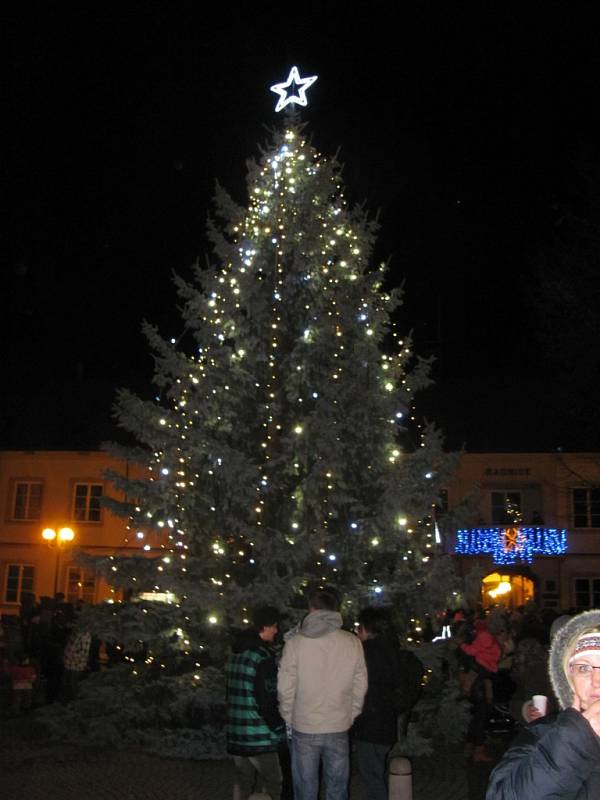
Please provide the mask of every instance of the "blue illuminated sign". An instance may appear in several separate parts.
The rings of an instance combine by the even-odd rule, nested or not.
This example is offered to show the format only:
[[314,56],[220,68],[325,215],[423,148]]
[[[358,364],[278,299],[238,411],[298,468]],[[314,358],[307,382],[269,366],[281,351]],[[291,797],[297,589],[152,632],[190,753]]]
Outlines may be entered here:
[[541,527],[496,527],[492,528],[475,528],[458,530],[456,536],[455,553],[462,555],[474,555],[491,554],[494,562],[500,565],[509,565],[518,562],[532,563],[534,555],[557,556],[567,553],[567,530]]

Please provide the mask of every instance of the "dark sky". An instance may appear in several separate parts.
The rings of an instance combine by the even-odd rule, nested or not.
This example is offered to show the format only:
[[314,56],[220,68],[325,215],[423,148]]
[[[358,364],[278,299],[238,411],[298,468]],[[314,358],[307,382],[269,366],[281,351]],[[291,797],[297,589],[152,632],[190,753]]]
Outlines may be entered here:
[[600,165],[600,41],[593,22],[566,5],[535,15],[515,6],[474,12],[475,5],[413,3],[405,13],[391,10],[398,4],[323,2],[289,6],[232,2],[210,20],[206,6],[164,11],[83,11],[32,16],[14,11],[7,32],[12,45],[5,120],[10,135],[3,157],[9,214],[4,240],[2,343],[5,382],[0,403],[0,448],[90,447],[111,436],[109,416],[116,388],[125,385],[146,390],[152,363],[139,327],[143,318],[158,324],[166,336],[180,333],[172,271],[188,276],[191,263],[206,252],[205,223],[216,179],[243,203],[246,161],[278,121],[269,85],[284,79],[294,63],[304,75],[318,74],[306,113],[315,144],[325,153],[339,151],[349,197],[381,215],[377,258],[390,258],[395,282],[405,279],[406,302],[398,320],[414,333],[418,351],[436,356],[435,387],[424,399],[424,411],[441,422],[451,447],[506,450],[570,449],[556,429],[532,421],[542,399],[551,395],[553,376],[543,369],[532,309],[535,256],[550,243],[559,210],[572,196],[582,160]]

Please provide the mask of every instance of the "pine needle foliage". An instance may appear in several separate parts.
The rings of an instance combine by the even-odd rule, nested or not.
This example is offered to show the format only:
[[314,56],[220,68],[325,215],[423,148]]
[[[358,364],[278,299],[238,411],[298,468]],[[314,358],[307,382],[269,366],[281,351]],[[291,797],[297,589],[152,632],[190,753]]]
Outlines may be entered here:
[[387,265],[372,263],[377,224],[346,200],[339,161],[324,156],[310,143],[298,118],[290,114],[247,170],[247,203],[240,207],[218,186],[208,234],[213,250],[207,266],[197,267],[191,280],[175,278],[185,333],[176,341],[165,339],[151,324],[144,327],[155,361],[156,398],[149,402],[123,389],[117,399],[117,423],[136,438],[137,477],[111,476],[128,500],[110,502],[112,509],[128,518],[132,541],[140,543],[140,558],[109,558],[103,563],[113,585],[127,590],[127,601],[104,608],[103,635],[118,635],[136,674],[186,674],[200,686],[204,664],[218,663],[225,651],[226,631],[248,624],[252,607],[262,603],[278,604],[294,621],[303,612],[307,588],[320,583],[335,584],[343,598],[343,611],[349,623],[360,606],[375,602],[392,606],[405,630],[415,630],[426,613],[445,608],[455,587],[450,565],[436,544],[432,510],[454,464],[443,452],[441,435],[433,425],[417,425],[413,396],[429,382],[429,363],[413,355],[410,338],[397,332],[401,290],[388,288]]

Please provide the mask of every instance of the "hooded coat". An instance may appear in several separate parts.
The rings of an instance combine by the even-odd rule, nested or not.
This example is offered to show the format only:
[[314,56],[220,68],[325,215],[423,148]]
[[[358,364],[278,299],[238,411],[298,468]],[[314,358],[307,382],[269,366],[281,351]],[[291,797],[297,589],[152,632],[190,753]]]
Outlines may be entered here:
[[501,648],[495,636],[488,629],[485,620],[475,620],[474,626],[475,630],[475,636],[472,644],[463,643],[459,646],[468,655],[472,656],[479,665],[489,672],[495,673],[498,669],[498,665],[501,654]]
[[347,731],[361,711],[367,687],[367,671],[361,642],[354,634],[341,630],[342,618],[339,613],[325,610],[314,610],[307,615],[296,634],[287,639],[280,662],[278,678],[278,692],[280,713],[287,724],[301,733],[335,733]]
[[600,797],[600,739],[580,712],[572,708],[573,692],[563,665],[566,654],[572,652],[575,642],[586,632],[600,625],[600,610],[591,610],[572,618],[556,635],[552,643],[549,661],[550,679],[561,709],[558,714],[546,716],[528,725],[491,774],[486,800],[519,800],[529,797],[539,800],[595,800]]

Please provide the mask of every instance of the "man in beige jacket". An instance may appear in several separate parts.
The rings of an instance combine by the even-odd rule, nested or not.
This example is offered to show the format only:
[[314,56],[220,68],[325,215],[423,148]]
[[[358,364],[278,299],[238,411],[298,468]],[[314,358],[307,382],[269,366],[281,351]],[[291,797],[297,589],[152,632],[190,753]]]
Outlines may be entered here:
[[292,733],[291,745],[292,771],[295,800],[317,800],[319,788],[319,765],[322,760],[327,800],[346,800],[348,795],[349,769],[349,751],[348,732],[354,720],[361,711],[367,688],[367,672],[361,642],[354,634],[341,630],[342,622],[337,594],[334,590],[327,588],[314,591],[309,598],[309,611],[298,631],[286,641],[278,673],[278,693],[280,713]]

